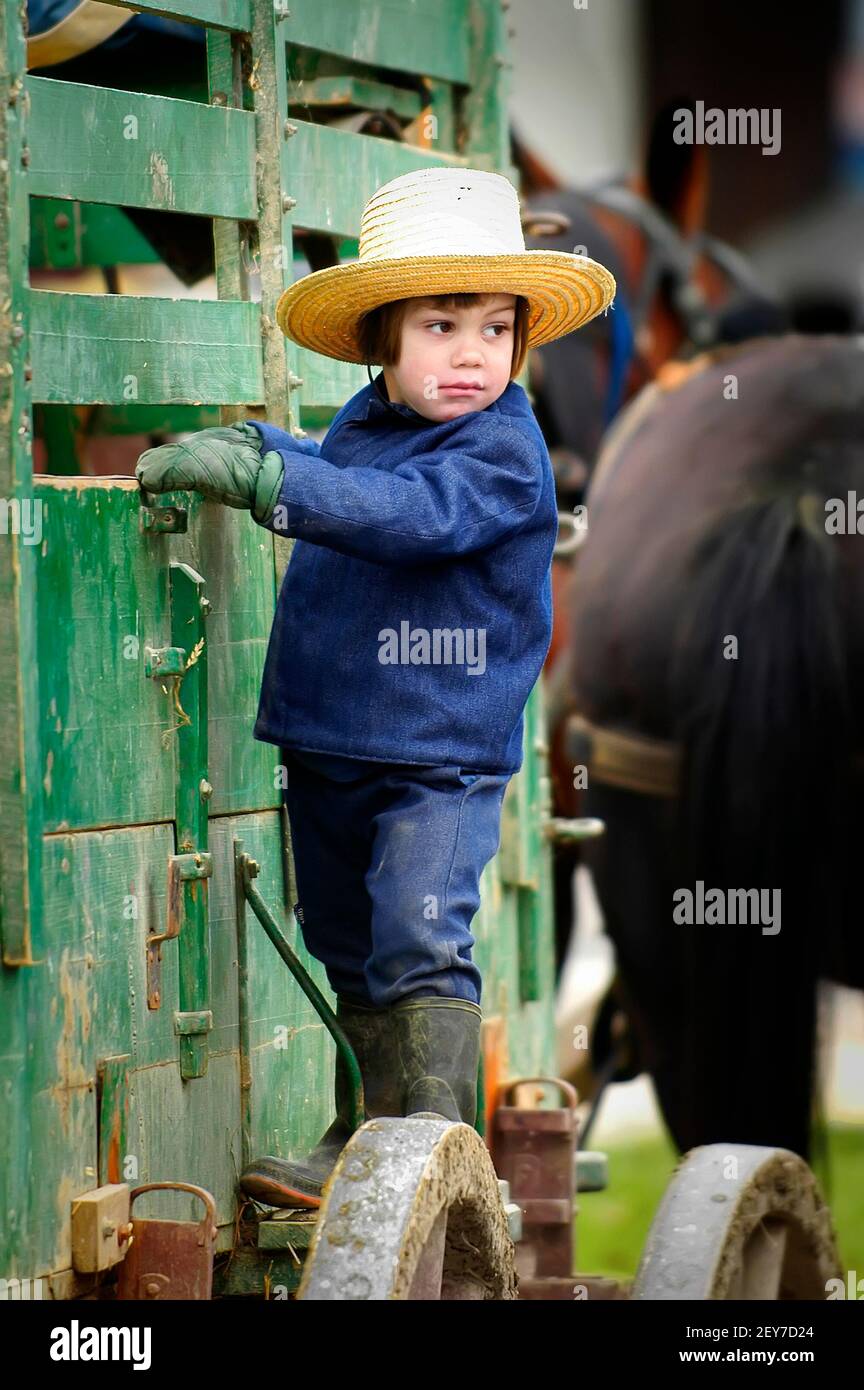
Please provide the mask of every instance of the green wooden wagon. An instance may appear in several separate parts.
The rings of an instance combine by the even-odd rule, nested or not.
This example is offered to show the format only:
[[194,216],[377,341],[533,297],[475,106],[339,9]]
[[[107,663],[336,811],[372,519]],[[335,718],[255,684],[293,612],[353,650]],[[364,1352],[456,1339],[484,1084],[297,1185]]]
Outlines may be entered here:
[[[502,171],[514,180],[506,119],[508,66],[502,9],[496,0],[397,0],[387,6],[334,0],[187,0],[134,6],[206,26],[207,83],[132,91],[28,76],[18,0],[0,0],[0,303],[0,508],[0,927],[3,967],[0,979],[0,1272],[4,1287],[65,1299],[110,1292],[129,1254],[130,1193],[148,1184],[195,1185],[213,1199],[202,1226],[216,1295],[295,1296],[342,1298],[514,1297],[521,1218],[572,1225],[572,1163],[569,1194],[512,1201],[490,1158],[492,1122],[515,1079],[555,1076],[549,839],[579,829],[551,821],[541,686],[527,707],[524,768],[507,789],[500,851],[484,873],[482,906],[473,926],[484,983],[484,1037],[478,1129],[427,1119],[369,1121],[346,1146],[319,1214],[263,1211],[238,1199],[237,1175],[253,1153],[303,1154],[330,1120],[333,1035],[323,968],[307,955],[293,919],[292,855],[273,749],[251,738],[267,638],[291,543],[257,527],[248,515],[183,494],[146,508],[134,478],[82,474],[75,446],[77,410],[91,406],[96,429],[114,435],[184,431],[258,415],[294,432],[322,427],[362,383],[362,370],[297,350],[275,326],[274,303],[293,278],[295,255],[352,254],[364,200],[385,180],[437,162]],[[831,1269],[830,1225],[804,1164],[748,1150],[734,1191],[769,1194],[746,1229],[751,1235],[767,1215],[792,1221],[795,1260],[769,1259],[752,1243],[730,1260],[730,1230],[714,1223],[715,1255],[688,1263],[661,1220],[636,1297],[723,1297],[749,1277],[753,1289],[817,1287]],[[33,290],[31,267],[113,266],[156,258],[125,208],[195,215],[214,244],[217,300]],[[616,1296],[610,1281],[538,1269],[521,1263],[523,1297]],[[183,1189],[142,1193],[132,1215],[200,1223],[199,1201]],[[176,1297],[178,1270],[150,1269],[136,1297]],[[34,420],[47,450],[46,471],[33,476]],[[546,1127],[574,1142],[566,1105]],[[701,1181],[716,1182],[718,1155],[703,1150]]]

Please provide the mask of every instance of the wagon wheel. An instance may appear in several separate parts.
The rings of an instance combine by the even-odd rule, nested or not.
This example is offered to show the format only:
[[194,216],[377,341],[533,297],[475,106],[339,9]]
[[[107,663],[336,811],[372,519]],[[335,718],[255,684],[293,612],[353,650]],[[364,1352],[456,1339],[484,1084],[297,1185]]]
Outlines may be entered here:
[[371,1119],[358,1129],[342,1151],[324,1192],[314,1236],[297,1295],[298,1299],[366,1301],[370,1300],[515,1299],[514,1251],[491,1157],[482,1139],[471,1126],[433,1116]]
[[718,1143],[694,1149],[683,1159],[665,1193],[650,1230],[630,1297],[645,1300],[825,1300],[827,1280],[839,1274],[839,1261],[830,1214],[812,1171],[800,1156],[786,1149]]

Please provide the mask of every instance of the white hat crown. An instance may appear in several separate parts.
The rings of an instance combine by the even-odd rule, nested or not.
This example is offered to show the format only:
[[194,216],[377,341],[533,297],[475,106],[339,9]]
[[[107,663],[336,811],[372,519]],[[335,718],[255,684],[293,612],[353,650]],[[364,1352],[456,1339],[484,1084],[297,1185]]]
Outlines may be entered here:
[[436,166],[403,174],[378,188],[363,208],[357,259],[317,270],[286,287],[276,304],[276,320],[283,332],[297,344],[341,361],[360,363],[365,359],[359,328],[366,313],[395,300],[442,295],[505,293],[523,298],[528,304],[528,347],[534,347],[554,340],[585,324],[609,306],[615,293],[615,279],[605,267],[586,257],[560,251],[526,250],[517,188],[504,175],[484,170]]
[[361,263],[406,257],[469,255],[508,255],[526,252],[518,196],[513,184],[502,175],[486,171],[433,167],[401,175],[376,190],[362,212],[358,259]]

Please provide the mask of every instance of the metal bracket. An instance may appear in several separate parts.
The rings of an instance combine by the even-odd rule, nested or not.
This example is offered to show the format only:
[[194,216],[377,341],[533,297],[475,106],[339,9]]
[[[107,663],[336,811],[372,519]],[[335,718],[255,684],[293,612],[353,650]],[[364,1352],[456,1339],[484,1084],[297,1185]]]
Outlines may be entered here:
[[140,499],[139,526],[142,533],[161,534],[169,533],[174,534],[187,533],[188,515],[186,509],[175,506],[160,506],[148,500],[155,495],[142,488],[140,490]]
[[176,1035],[186,1037],[205,1034],[212,1030],[213,1022],[212,1010],[205,1010],[194,1012],[186,1012],[174,1011],[174,1031]]
[[605,822],[598,818],[590,817],[567,818],[549,817],[542,822],[543,833],[546,839],[553,843],[560,844],[573,843],[596,838],[603,835],[606,829]]
[[188,654],[184,648],[176,647],[167,647],[157,649],[145,647],[144,671],[147,678],[159,679],[170,676],[182,676],[185,671],[185,667]]
[[182,883],[212,876],[212,856],[208,853],[189,853],[169,857],[168,867],[167,918],[166,932],[147,937],[147,983],[148,1009],[157,1010],[161,1005],[161,946],[163,942],[180,936],[183,919],[183,898]]

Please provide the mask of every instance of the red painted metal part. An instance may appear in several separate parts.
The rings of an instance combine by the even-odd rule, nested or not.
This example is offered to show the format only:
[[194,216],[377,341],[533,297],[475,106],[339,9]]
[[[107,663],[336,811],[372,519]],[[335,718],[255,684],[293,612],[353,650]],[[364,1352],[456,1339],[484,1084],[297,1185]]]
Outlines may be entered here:
[[130,1195],[130,1208],[138,1196],[148,1191],[166,1189],[189,1192],[201,1199],[206,1208],[205,1216],[198,1222],[132,1217],[132,1242],[118,1273],[117,1297],[121,1300],[208,1300],[212,1297],[213,1245],[217,1233],[215,1203],[213,1196],[203,1188],[187,1183],[166,1181],[146,1184],[133,1189]]

